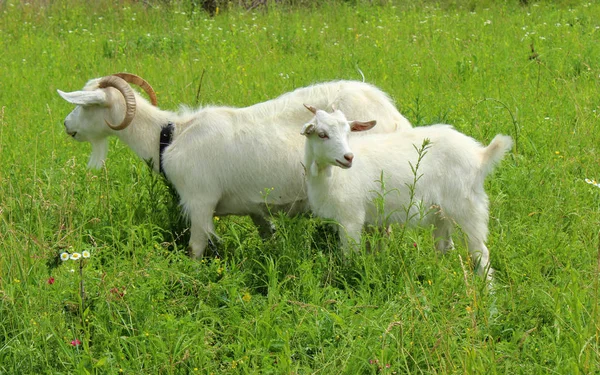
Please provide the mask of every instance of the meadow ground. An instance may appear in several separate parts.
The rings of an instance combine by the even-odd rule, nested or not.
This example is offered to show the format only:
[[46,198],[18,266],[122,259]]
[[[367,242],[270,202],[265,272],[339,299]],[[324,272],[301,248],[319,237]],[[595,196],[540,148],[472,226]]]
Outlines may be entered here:
[[[600,188],[585,181],[600,178],[598,122],[600,115],[600,4],[593,2],[448,2],[330,3],[319,6],[220,9],[214,19],[185,2],[0,2],[0,352],[0,374],[126,373],[131,374],[310,374],[592,374],[600,372],[599,252]],[[443,121],[487,144],[497,133],[510,134],[517,143],[486,183],[491,205],[489,248],[496,273],[495,294],[488,293],[482,280],[473,275],[464,246],[442,257],[434,251],[430,231],[395,229],[391,237],[375,237],[378,251],[364,251],[343,260],[334,238],[315,219],[275,217],[278,232],[264,243],[247,217],[216,218],[221,258],[192,261],[185,256],[186,231],[169,190],[124,144],[112,140],[106,167],[97,172],[85,169],[90,145],[74,142],[64,133],[62,121],[73,108],[55,93],[80,89],[87,80],[123,70],[139,74],[155,86],[161,108],[176,109],[180,103],[246,106],[314,82],[337,79],[361,79],[359,68],[367,80],[391,94],[403,114],[416,126]],[[90,251],[90,258],[61,262],[57,255],[64,251]]]

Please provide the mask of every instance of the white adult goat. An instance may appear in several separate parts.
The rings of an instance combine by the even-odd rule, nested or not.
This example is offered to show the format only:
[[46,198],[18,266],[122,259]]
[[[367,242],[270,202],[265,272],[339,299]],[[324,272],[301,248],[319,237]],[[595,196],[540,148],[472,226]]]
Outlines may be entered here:
[[[296,131],[311,117],[301,105],[307,101],[316,101],[316,105],[328,108],[334,105],[356,118],[376,117],[381,125],[380,132],[392,132],[398,129],[410,129],[410,124],[397,110],[387,95],[372,85],[353,81],[339,81],[319,84],[296,90],[269,101],[244,108],[208,107],[193,111],[185,109],[177,113],[159,110],[133,90],[127,82],[138,84],[150,95],[152,103],[156,105],[156,96],[148,83],[136,75],[120,73],[111,76],[90,80],[81,91],[69,92],[57,91],[64,99],[77,106],[65,119],[66,132],[77,140],[90,142],[93,149],[87,166],[95,168],[101,167],[107,155],[107,136],[116,135],[143,159],[150,161],[157,172],[161,169],[180,195],[183,208],[191,220],[190,252],[193,257],[201,257],[210,235],[214,235],[213,215],[250,215],[262,234],[266,235],[271,228],[267,215],[281,210],[293,214],[308,210],[302,172],[302,142]],[[172,140],[161,155],[159,148],[161,132],[169,128],[173,129]]]
[[[335,220],[339,225],[340,238],[345,249],[351,245],[350,241],[360,242],[363,225],[381,225],[381,214],[375,204],[376,198],[385,193],[384,211],[389,223],[400,223],[433,225],[437,248],[444,252],[453,246],[451,235],[455,226],[460,227],[466,236],[469,252],[480,275],[491,275],[488,250],[485,244],[488,232],[488,198],[484,190],[484,178],[502,158],[512,145],[512,140],[509,136],[497,135],[487,147],[447,125],[436,125],[409,129],[391,134],[366,134],[349,138],[350,132],[367,130],[375,126],[375,121],[365,122],[354,121],[349,122],[339,109],[331,113],[306,106],[314,115],[313,119],[302,128],[301,134],[306,136],[305,157],[307,188],[310,207],[317,216]],[[430,143],[419,159],[418,150],[426,139]],[[414,183],[417,161],[418,167],[412,198],[409,187]],[[426,208],[425,217],[420,217],[419,208]],[[382,175],[387,191],[382,192]],[[336,172],[333,167],[350,170]]]

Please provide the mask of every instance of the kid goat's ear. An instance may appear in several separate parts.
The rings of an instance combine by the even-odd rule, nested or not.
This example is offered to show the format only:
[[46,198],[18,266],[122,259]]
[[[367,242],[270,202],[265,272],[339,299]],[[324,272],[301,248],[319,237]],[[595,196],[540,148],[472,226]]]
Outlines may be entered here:
[[376,125],[376,120],[372,120],[372,121],[365,122],[359,121],[354,121],[350,122],[350,127],[352,132],[364,131],[368,130],[372,128]]
[[309,135],[314,132],[315,128],[315,124],[311,123],[307,123],[303,126],[302,130],[300,134],[303,135]]

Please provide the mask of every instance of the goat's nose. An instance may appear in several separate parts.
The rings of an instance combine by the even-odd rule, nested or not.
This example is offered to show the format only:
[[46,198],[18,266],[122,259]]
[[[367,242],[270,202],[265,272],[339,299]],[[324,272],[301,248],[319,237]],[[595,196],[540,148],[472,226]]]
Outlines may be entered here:
[[344,157],[348,162],[352,162],[352,161],[354,157],[353,153],[346,153],[344,156]]

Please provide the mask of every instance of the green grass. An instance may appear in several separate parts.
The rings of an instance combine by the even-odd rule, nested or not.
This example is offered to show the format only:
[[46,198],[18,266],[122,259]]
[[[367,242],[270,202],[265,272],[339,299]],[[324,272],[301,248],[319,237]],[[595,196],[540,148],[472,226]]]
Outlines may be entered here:
[[[223,10],[213,19],[183,3],[153,2],[155,7],[124,1],[117,4],[40,1],[33,5],[9,0],[0,2],[0,350],[0,374],[126,373],[131,374],[244,374],[249,373],[397,374],[592,374],[600,372],[599,252],[600,189],[585,183],[584,178],[600,178],[598,123],[600,115],[600,4],[537,2],[525,7],[516,2],[392,2],[374,6],[356,1],[298,8],[276,7],[248,12],[235,8]],[[91,172],[85,167],[91,146],[74,142],[64,133],[62,122],[73,107],[57,96],[56,90],[77,91],[89,79],[120,71],[137,73],[154,85],[162,108],[175,109],[182,103],[194,106],[203,71],[199,103],[246,106],[314,82],[335,79],[361,79],[358,69],[372,82],[393,96],[402,112],[417,126],[443,121],[487,144],[497,132],[513,135],[517,145],[486,183],[491,205],[489,245],[492,265],[496,270],[496,293],[489,295],[482,280],[473,275],[464,246],[443,257],[434,251],[429,231],[395,231],[390,238],[375,238],[380,249],[343,259],[334,239],[315,219],[276,217],[278,230],[274,238],[263,243],[248,218],[232,217],[216,220],[221,259],[190,260],[184,254],[187,232],[181,228],[170,192],[125,145],[113,140],[105,169]],[[68,248],[92,251],[84,266],[85,301],[79,300],[79,266],[71,261],[60,264],[56,255]]]

